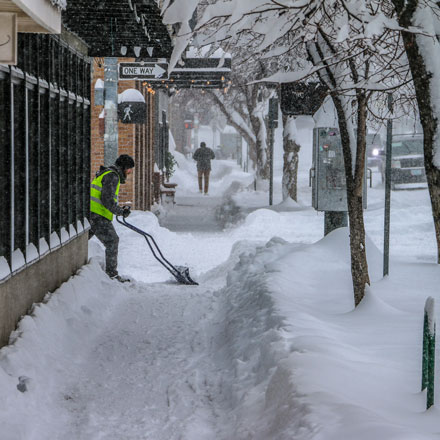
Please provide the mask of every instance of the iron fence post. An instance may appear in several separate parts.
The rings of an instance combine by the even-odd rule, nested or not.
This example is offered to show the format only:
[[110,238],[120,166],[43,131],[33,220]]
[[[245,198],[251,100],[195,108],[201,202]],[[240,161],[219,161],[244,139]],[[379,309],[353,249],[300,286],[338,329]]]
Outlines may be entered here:
[[434,390],[435,368],[435,332],[436,326],[434,312],[434,307],[435,303],[433,297],[428,297],[425,303],[424,314],[423,339],[422,371],[422,391],[427,388],[427,401],[426,406],[428,410],[434,403]]

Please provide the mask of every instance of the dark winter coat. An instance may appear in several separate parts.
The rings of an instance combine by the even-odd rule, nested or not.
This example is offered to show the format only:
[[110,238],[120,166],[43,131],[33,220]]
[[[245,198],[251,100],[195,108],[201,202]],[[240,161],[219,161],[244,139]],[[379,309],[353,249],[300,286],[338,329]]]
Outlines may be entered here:
[[199,147],[195,152],[193,156],[193,159],[197,161],[197,170],[200,171],[210,171],[211,169],[211,159],[215,159],[215,155],[214,153],[210,148],[206,147]]
[[[96,176],[97,177],[105,172],[110,170],[115,171],[110,173],[103,177],[102,181],[102,185],[101,200],[103,205],[110,211],[114,214],[118,216],[123,216],[123,208],[118,205],[115,201],[115,195],[118,183],[120,182],[121,184],[125,183],[126,176],[122,169],[114,165],[110,167],[101,166]],[[99,214],[91,213],[91,217],[101,217]]]

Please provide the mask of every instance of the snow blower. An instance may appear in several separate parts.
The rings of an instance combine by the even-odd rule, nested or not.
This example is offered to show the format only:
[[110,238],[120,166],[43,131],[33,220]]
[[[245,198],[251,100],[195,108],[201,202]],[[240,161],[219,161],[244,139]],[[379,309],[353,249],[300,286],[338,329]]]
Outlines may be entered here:
[[133,225],[127,222],[125,218],[122,218],[122,222],[117,215],[116,219],[119,223],[145,237],[145,239],[152,253],[156,260],[160,263],[171,273],[178,283],[189,285],[197,285],[199,284],[192,279],[189,274],[189,268],[182,266],[175,266],[170,263],[163,255],[156,242],[152,236]]

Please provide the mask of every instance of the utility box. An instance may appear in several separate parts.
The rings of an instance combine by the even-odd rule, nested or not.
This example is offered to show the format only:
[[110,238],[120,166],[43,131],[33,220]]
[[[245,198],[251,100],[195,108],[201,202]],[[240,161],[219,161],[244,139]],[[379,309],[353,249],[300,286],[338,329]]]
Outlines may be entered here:
[[[312,186],[312,206],[319,211],[348,211],[344,160],[340,135],[337,128],[326,127],[314,128],[313,137],[313,166],[310,172],[310,182]],[[364,210],[366,207],[366,170],[365,168],[363,191],[363,196]]]

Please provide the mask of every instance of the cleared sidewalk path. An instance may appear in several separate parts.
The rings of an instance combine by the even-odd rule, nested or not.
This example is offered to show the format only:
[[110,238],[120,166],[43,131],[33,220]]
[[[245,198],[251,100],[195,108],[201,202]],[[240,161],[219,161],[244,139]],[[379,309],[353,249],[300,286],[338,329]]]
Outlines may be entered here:
[[206,196],[201,194],[198,196],[176,196],[176,204],[172,207],[168,208],[166,217],[160,219],[160,225],[174,232],[220,232],[223,226],[216,220],[216,211],[222,202],[222,197]]
[[62,391],[60,403],[70,415],[70,422],[66,426],[66,432],[60,433],[55,438],[70,440],[85,440],[98,439],[113,440],[148,439],[161,440],[194,439],[215,440],[226,438],[221,432],[222,409],[220,412],[224,379],[220,364],[215,360],[216,344],[214,340],[221,331],[217,313],[217,301],[215,295],[204,287],[194,287],[154,284],[133,283],[127,289],[127,299],[116,307],[113,316],[95,338],[91,347],[78,364],[73,364],[70,371],[64,372],[69,379]]

